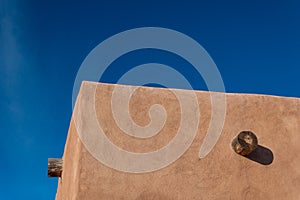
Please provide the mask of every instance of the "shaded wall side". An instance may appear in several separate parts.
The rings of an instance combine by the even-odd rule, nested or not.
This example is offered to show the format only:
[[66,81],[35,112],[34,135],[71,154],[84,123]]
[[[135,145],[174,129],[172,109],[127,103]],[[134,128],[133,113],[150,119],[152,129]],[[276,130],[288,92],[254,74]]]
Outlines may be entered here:
[[70,128],[68,134],[66,143],[64,151],[63,160],[64,164],[63,165],[63,171],[62,176],[58,181],[58,187],[56,196],[56,200],[74,200],[79,198],[77,198],[79,183],[79,176],[80,168],[79,170],[80,153],[82,148],[82,144],[79,137],[78,137],[73,119],[72,119],[70,124]]

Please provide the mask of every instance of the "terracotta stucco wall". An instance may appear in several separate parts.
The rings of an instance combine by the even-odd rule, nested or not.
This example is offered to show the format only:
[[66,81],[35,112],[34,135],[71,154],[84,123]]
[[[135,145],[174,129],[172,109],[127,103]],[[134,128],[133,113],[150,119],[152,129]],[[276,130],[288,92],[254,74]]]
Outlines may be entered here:
[[[190,147],[178,160],[166,167],[154,172],[138,174],[128,173],[109,168],[94,158],[82,143],[77,133],[77,129],[74,122],[75,117],[86,111],[82,108],[74,113],[72,117],[64,154],[64,167],[62,177],[59,181],[56,200],[79,199],[87,200],[110,199],[258,199],[283,199],[296,200],[300,199],[300,100],[295,98],[284,98],[271,96],[238,94],[226,94],[226,117],[221,136],[212,151],[203,160],[198,157],[200,147],[207,132],[211,118],[211,104],[210,93],[197,91],[196,94],[199,102],[200,114],[199,126],[194,140]],[[150,106],[157,103],[163,105],[168,116],[165,125],[157,135],[147,139],[137,139],[127,135],[117,126],[111,111],[111,97],[114,87],[132,88],[134,86],[123,86],[88,82],[84,82],[78,97],[77,102],[86,97],[81,94],[89,87],[96,87],[95,107],[99,124],[103,129],[107,137],[116,145],[125,150],[133,152],[145,152],[157,150],[166,145],[175,135],[180,123],[180,107],[176,98],[171,92],[165,89],[142,87],[138,88],[131,98],[129,107],[132,119],[141,126],[147,125],[150,121],[148,114]],[[237,155],[231,148],[231,141],[242,130],[249,130],[254,132],[258,138],[261,149],[256,158],[250,159]],[[188,93],[193,91],[184,91]]]

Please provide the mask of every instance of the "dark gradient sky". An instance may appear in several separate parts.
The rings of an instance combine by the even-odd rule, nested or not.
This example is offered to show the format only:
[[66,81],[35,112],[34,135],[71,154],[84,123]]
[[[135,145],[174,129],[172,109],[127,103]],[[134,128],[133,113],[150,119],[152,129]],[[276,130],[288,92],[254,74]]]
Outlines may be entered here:
[[[129,1],[62,1],[58,0],[42,1],[0,0],[0,131],[2,138],[0,142],[0,168],[2,181],[0,183],[0,199],[54,199],[58,179],[47,179],[47,157],[62,157],[62,155],[72,110],[72,90],[77,71],[87,54],[102,41],[111,36],[127,29],[150,26],[170,28],[182,32],[199,42],[209,53],[217,65],[223,79],[227,92],[256,93],[300,97],[300,1],[295,0],[277,1],[221,1],[158,1],[154,0],[150,1],[133,0]],[[124,55],[114,62],[101,79],[101,81],[114,83],[120,75],[120,66],[127,67],[149,62],[158,62],[179,67],[187,64],[175,56],[161,51],[142,50]],[[195,89],[207,89],[201,77],[187,67],[183,72],[191,82]]]

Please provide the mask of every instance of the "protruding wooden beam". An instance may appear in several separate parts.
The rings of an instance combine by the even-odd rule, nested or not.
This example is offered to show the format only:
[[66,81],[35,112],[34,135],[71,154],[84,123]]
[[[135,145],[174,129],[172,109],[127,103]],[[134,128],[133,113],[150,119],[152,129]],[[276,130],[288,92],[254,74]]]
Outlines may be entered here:
[[232,142],[232,147],[235,152],[243,156],[246,156],[252,153],[258,146],[258,140],[255,134],[250,131],[242,131]]
[[61,177],[62,172],[63,168],[63,160],[59,158],[48,158],[48,177]]

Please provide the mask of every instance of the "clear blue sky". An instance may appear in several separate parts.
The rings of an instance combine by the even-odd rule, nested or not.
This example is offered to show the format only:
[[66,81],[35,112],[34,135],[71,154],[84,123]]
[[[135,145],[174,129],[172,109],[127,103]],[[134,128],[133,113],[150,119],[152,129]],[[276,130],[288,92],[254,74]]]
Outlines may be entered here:
[[[1,173],[0,192],[0,199],[54,199],[58,179],[47,179],[47,157],[62,157],[62,155],[72,112],[72,92],[75,76],[83,60],[92,49],[102,41],[111,36],[125,30],[140,27],[152,26],[170,28],[184,33],[198,41],[209,53],[217,65],[222,76],[227,92],[256,93],[300,97],[300,1],[294,0],[278,1],[274,0],[258,1],[214,1],[164,1],[160,0],[144,1],[139,0],[123,1],[64,1],[56,0],[42,1],[0,0],[0,133],[2,137],[0,141],[0,169]],[[145,50],[134,52],[117,60],[114,65],[130,66],[154,61],[176,66],[181,61],[165,52]],[[202,79],[188,69],[185,73],[190,79],[195,89],[206,89]],[[115,82],[120,74],[119,68],[113,66],[101,80],[107,82]]]

